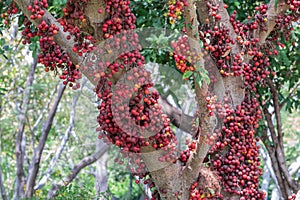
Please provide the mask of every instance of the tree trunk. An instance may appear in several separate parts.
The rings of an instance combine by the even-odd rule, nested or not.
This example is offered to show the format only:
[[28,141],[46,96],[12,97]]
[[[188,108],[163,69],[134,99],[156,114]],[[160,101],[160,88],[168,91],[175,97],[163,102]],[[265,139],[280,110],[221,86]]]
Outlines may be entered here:
[[[142,157],[159,193],[160,198],[168,200],[180,199],[187,200],[190,196],[190,188],[193,183],[201,178],[201,174],[204,170],[203,163],[211,147],[205,140],[214,132],[217,125],[223,124],[218,122],[216,118],[208,115],[206,98],[212,92],[218,95],[220,102],[226,95],[230,100],[228,107],[234,109],[241,104],[245,97],[244,80],[242,76],[237,76],[229,75],[225,78],[219,74],[219,82],[216,83],[213,91],[211,91],[207,82],[203,81],[201,87],[194,74],[193,76],[198,107],[198,115],[199,122],[198,133],[199,137],[195,136],[196,148],[184,167],[179,161],[173,163],[157,161],[161,154],[150,146],[142,148]],[[186,25],[186,35],[192,40],[189,44],[193,53],[200,57],[197,61],[198,67],[203,70],[204,66],[209,68],[212,67],[217,71],[215,58],[208,53],[205,57],[201,48],[199,34],[200,25],[206,24],[206,17],[210,11],[207,5],[207,1],[199,1],[187,0],[188,5],[184,7],[184,16]],[[265,22],[266,30],[259,28],[253,32],[253,39],[258,38],[260,47],[264,44],[267,38],[276,25],[276,16],[286,12],[289,6],[279,6],[283,1],[271,0],[266,11],[267,16],[264,21]],[[242,52],[242,47],[237,40],[237,34],[231,22],[223,1],[218,1],[220,7],[218,10],[222,20],[212,25],[229,28],[229,37],[235,42],[230,45],[230,49],[227,53],[232,55],[241,55],[241,59],[244,64],[248,64],[252,57]],[[105,58],[100,54],[93,52],[83,57],[72,51],[75,42],[66,39],[68,33],[60,31],[54,37],[55,41],[66,51],[74,64],[87,64],[86,60],[92,59],[94,56],[105,59],[105,61],[113,62],[117,57],[114,51]],[[102,25],[107,16],[104,11],[100,16],[96,10],[100,7],[105,9],[105,1],[91,0],[87,2],[87,6],[84,14],[90,18],[89,21],[93,23],[88,29],[93,29],[101,48],[103,38],[95,24]],[[288,189],[291,185],[291,181],[284,169],[284,164],[282,150],[276,148],[270,153],[271,159],[278,156],[276,169],[281,171],[282,188]],[[74,168],[72,172],[77,174],[84,165],[97,161],[99,154],[87,158],[87,160],[83,160]],[[93,73],[99,69],[91,69],[82,71],[96,86],[99,79],[100,78]],[[50,24],[55,24],[61,31],[63,28],[49,12],[45,11],[43,18]],[[29,2],[28,0],[15,0],[25,14],[30,17],[30,12],[26,9]],[[49,194],[50,197],[55,196],[55,192],[64,184],[62,183],[57,186],[55,184]],[[240,196],[225,192],[225,198],[238,199]],[[120,76],[105,79],[113,84],[117,82]],[[75,177],[71,174],[63,180],[68,183]],[[221,154],[226,155],[230,149],[229,145]],[[252,122],[256,120],[252,120],[246,124],[249,128],[253,126]],[[33,23],[37,26],[41,20],[34,20]],[[247,96],[251,101],[250,91]],[[256,147],[253,140],[252,149]],[[136,49],[124,49],[124,51],[134,50]],[[288,191],[283,195],[287,197]],[[213,65],[207,65],[210,61]],[[248,137],[254,138],[253,134]],[[122,75],[122,71],[118,75]]]
[[[96,193],[97,197],[100,196],[100,200],[106,200],[100,195],[106,192],[108,188],[108,179],[107,168],[107,164],[109,157],[109,156],[108,152],[105,152],[96,162],[96,183],[95,185],[96,189]],[[99,151],[102,145],[100,144],[104,142],[102,140],[98,140],[96,144],[96,151]]]
[[34,80],[34,76],[37,64],[37,57],[32,64],[28,75],[26,85],[25,87],[23,101],[21,107],[21,112],[19,116],[19,122],[16,140],[16,164],[17,170],[16,168],[17,173],[16,186],[15,185],[14,199],[18,199],[20,197],[24,197],[25,176],[24,169],[24,158],[25,152],[23,152],[24,150],[24,130],[26,121],[26,117],[30,98],[31,85],[32,85]]

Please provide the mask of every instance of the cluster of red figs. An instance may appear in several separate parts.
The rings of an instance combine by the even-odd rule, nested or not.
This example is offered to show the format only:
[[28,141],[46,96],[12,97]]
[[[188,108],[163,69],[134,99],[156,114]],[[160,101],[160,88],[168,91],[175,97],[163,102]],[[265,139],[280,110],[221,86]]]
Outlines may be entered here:
[[171,24],[175,24],[174,23],[179,21],[183,18],[182,17],[184,11],[184,7],[188,5],[188,4],[187,0],[172,0],[168,1],[169,5],[168,9],[168,13],[166,14],[169,18]]
[[84,8],[86,7],[87,1],[67,1],[66,6],[63,10],[64,16],[60,19],[58,19],[58,21],[63,27],[63,31],[68,33],[67,37],[68,41],[73,39],[75,43],[72,49],[73,52],[78,54],[78,56],[82,56],[85,54],[94,50],[94,44],[96,41],[90,34],[83,31],[81,31],[80,27],[84,27],[87,22],[87,20],[84,15]]
[[43,0],[41,1],[35,0],[33,3],[33,5],[28,5],[27,9],[31,12],[31,14],[30,19],[34,20],[37,19],[41,19],[43,16],[45,12],[45,11],[43,10],[48,8],[48,4],[47,0]]
[[5,26],[8,26],[10,21],[11,16],[18,13],[19,10],[18,7],[17,7],[15,2],[11,2],[11,5],[10,5],[5,13],[1,13],[0,16],[1,19],[4,19],[4,22],[3,22]]
[[[79,69],[79,65],[75,65],[71,60],[69,56],[54,40],[55,35],[60,31],[56,24],[49,24],[41,18],[45,15],[45,9],[49,8],[46,0],[40,1],[35,0],[32,4],[28,5],[27,8],[31,13],[30,18],[31,20],[40,19],[40,24],[34,29],[32,23],[26,18],[24,20],[25,29],[22,32],[24,39],[22,44],[31,43],[31,38],[38,36],[41,51],[38,56],[38,62],[44,65],[46,72],[50,71],[54,71],[56,74],[60,73],[62,74],[58,77],[63,80],[63,84],[68,85],[74,89],[78,89],[80,87],[80,83],[76,80],[81,79],[82,75]],[[69,25],[71,24],[66,22],[72,21],[65,11],[65,16],[58,20],[63,27],[63,31],[69,33],[69,36],[67,38],[71,39],[71,36],[75,36],[75,44],[72,51],[78,52],[79,57],[84,53],[92,50],[92,46],[89,41],[86,43],[87,39],[93,39],[88,36],[86,40],[85,36],[81,38],[80,29],[75,26]],[[77,16],[72,14],[73,20],[77,20]],[[57,72],[59,68],[62,72]]]
[[[102,103],[98,106],[100,113],[97,119],[100,126],[97,130],[100,131],[99,137],[120,147],[123,153],[128,155],[131,159],[137,156],[139,161],[133,163],[137,166],[132,168],[131,172],[141,179],[146,179],[143,184],[148,184],[152,189],[155,185],[154,182],[148,180],[149,175],[142,160],[139,156],[142,152],[143,147],[150,147],[160,151],[161,155],[158,159],[163,162],[175,162],[177,158],[175,154],[176,140],[171,128],[169,124],[170,120],[162,113],[161,108],[158,104],[159,94],[153,90],[153,83],[151,79],[150,73],[143,69],[144,59],[139,52],[140,46],[137,34],[131,33],[135,28],[135,23],[136,19],[129,7],[129,1],[122,1],[122,5],[118,0],[107,0],[105,10],[110,16],[104,22],[102,27],[103,37],[108,39],[104,46],[106,50],[102,55],[116,54],[115,61],[104,62],[101,60],[97,61],[97,66],[101,66],[97,74],[100,74],[99,80],[95,90]],[[111,51],[128,49],[134,47],[132,51],[119,54]],[[154,189],[152,192],[152,199],[157,199],[159,195],[158,191]],[[112,81],[116,76],[118,80],[115,85]],[[117,74],[121,74],[121,77],[117,77]]]
[[187,71],[195,71],[196,62],[201,56],[202,55],[197,55],[195,51],[191,50],[189,43],[190,42],[188,37],[185,34],[184,36],[180,36],[176,41],[171,41],[171,47],[173,48],[174,52],[172,52],[171,51],[170,56],[174,58],[175,63],[176,67],[179,71],[183,73]]
[[[263,4],[255,8],[257,12],[253,20],[247,23],[242,23],[236,20],[236,10],[230,17],[230,21],[237,38],[232,38],[228,27],[220,26],[217,22],[222,18],[218,13],[219,5],[212,2],[208,1],[207,6],[210,11],[210,15],[214,20],[207,19],[206,22],[215,22],[200,31],[199,36],[203,43],[205,49],[214,60],[222,76],[244,76],[245,99],[241,104],[235,107],[231,107],[231,103],[227,97],[221,102],[216,101],[212,103],[212,98],[207,97],[207,108],[211,116],[215,112],[219,119],[223,119],[223,125],[220,129],[216,129],[212,136],[206,138],[207,143],[212,145],[209,154],[210,158],[209,163],[211,169],[218,174],[224,192],[240,196],[240,199],[264,199],[265,195],[262,191],[259,191],[259,177],[263,174],[260,167],[259,148],[257,142],[260,140],[255,136],[255,132],[258,127],[259,121],[262,117],[260,107],[258,100],[259,96],[255,93],[257,84],[264,83],[264,79],[272,75],[269,68],[270,64],[268,56],[278,54],[278,50],[270,43],[266,46],[259,46],[259,38],[252,38],[256,29],[267,30],[267,26],[268,18],[267,14],[268,6]],[[201,188],[197,188],[197,182],[194,182],[190,189],[190,199],[222,199],[222,194],[211,194],[203,192]],[[171,53],[174,57],[177,69],[182,72],[193,71],[192,65],[187,67],[188,60],[183,53]],[[285,27],[291,28],[291,21],[295,20],[294,12],[280,16],[276,19],[277,27],[274,29]],[[273,31],[267,40],[280,45],[278,31]],[[193,150],[187,149],[181,153],[180,160],[183,162],[187,161],[189,156]],[[298,1],[289,1],[290,11],[299,9]],[[237,44],[243,50],[238,53],[234,53],[231,47]],[[180,42],[174,42],[172,47],[176,50],[181,50]],[[245,56],[249,58],[250,62],[244,62]],[[227,8],[226,4],[223,8]],[[285,35],[289,36],[289,32]]]
[[[129,8],[130,0],[105,0],[105,8],[98,8],[99,16],[105,11],[108,16],[101,26],[102,36],[108,41],[103,43],[104,49],[99,49],[95,47],[96,40],[91,34],[81,31],[80,27],[88,22],[83,12],[87,4],[87,0],[68,0],[63,12],[64,16],[57,20],[64,29],[61,30],[54,24],[49,24],[42,19],[48,6],[47,0],[38,1],[34,0],[27,8],[31,13],[30,20],[40,19],[40,23],[35,30],[29,19],[25,18],[24,22],[25,28],[22,33],[24,37],[23,44],[31,43],[31,38],[38,37],[41,51],[38,57],[40,63],[45,66],[45,71],[62,71],[60,77],[67,84],[74,89],[80,88],[80,84],[75,81],[82,77],[81,70],[88,70],[97,65],[96,69],[91,70],[91,74],[98,83],[95,89],[96,94],[101,101],[98,107],[100,113],[97,120],[100,125],[98,129],[100,138],[121,148],[124,157],[128,157],[133,167],[131,172],[140,178],[135,183],[143,182],[151,188],[156,188],[141,157],[144,147],[150,147],[161,151],[161,155],[158,159],[163,162],[172,162],[181,161],[184,165],[190,156],[197,148],[196,141],[189,142],[187,149],[177,155],[176,148],[177,142],[170,126],[170,121],[162,112],[158,102],[159,95],[153,88],[153,84],[149,72],[143,69],[144,59],[140,52],[138,35],[131,32],[135,27],[136,18]],[[275,75],[270,73],[268,56],[273,54],[277,56],[278,52],[273,46],[260,46],[258,38],[253,38],[255,30],[266,30],[268,19],[268,6],[263,4],[255,8],[257,12],[252,21],[243,24],[236,19],[236,11],[231,15],[229,20],[237,38],[232,38],[229,28],[218,24],[221,19],[219,11],[220,6],[211,1],[207,1],[207,6],[211,20],[207,19],[205,23],[212,23],[211,26],[205,26],[199,33],[200,39],[203,43],[205,52],[212,57],[221,76],[244,76],[245,100],[234,108],[230,99],[226,97],[221,102],[212,94],[206,98],[206,107],[210,116],[215,115],[224,122],[222,127],[215,129],[211,136],[206,138],[206,142],[212,146],[209,152],[210,159],[206,159],[210,169],[216,173],[225,193],[237,195],[242,199],[264,199],[265,194],[258,190],[259,178],[262,173],[260,166],[258,139],[255,134],[259,121],[262,117],[258,100],[259,96],[255,93],[257,84],[264,83],[264,78]],[[67,53],[53,40],[59,31],[68,32],[67,39],[76,42],[72,49],[79,57],[91,52],[98,52],[102,55],[116,54],[117,50],[131,49],[129,52],[117,54],[114,61],[90,57],[84,66],[74,65]],[[174,50],[171,54],[174,58],[178,70],[182,73],[195,70],[197,62],[203,55],[197,55],[191,50],[186,36],[182,36],[175,42],[171,43]],[[297,19],[294,13],[299,12],[300,1],[287,1],[290,12],[277,18],[275,22],[278,29],[287,27],[287,36],[291,28],[290,23]],[[184,10],[184,6],[188,5],[186,0],[170,0],[169,5],[169,11],[168,15],[172,24],[181,20]],[[199,182],[195,181],[190,188],[190,200],[207,199],[222,199],[223,195],[218,193],[203,191],[199,186]],[[16,5],[12,2],[12,7],[1,17],[6,18],[10,15],[18,12]],[[280,44],[277,32],[273,31],[267,40]],[[159,191],[152,189],[152,199],[159,199]],[[243,50],[235,54],[232,47],[238,45]],[[244,61],[245,56],[249,58],[249,62]],[[294,193],[289,199],[295,199]]]
[[222,195],[212,190],[210,191],[203,191],[203,190],[200,185],[199,187],[199,182],[197,181],[195,181],[190,188],[190,196],[189,200],[202,200],[211,199],[222,198]]

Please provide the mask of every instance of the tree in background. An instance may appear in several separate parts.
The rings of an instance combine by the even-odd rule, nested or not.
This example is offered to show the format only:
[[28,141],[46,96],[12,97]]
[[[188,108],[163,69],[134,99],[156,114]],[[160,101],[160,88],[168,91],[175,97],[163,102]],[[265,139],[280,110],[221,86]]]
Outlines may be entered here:
[[[84,74],[95,86],[95,92],[100,100],[98,122],[99,138],[120,148],[123,156],[129,158],[131,171],[142,182],[152,188],[151,199],[264,199],[265,195],[259,188],[259,178],[262,174],[259,156],[258,135],[264,144],[270,156],[283,199],[295,198],[295,194],[299,189],[299,185],[288,171],[285,161],[280,110],[286,105],[288,109],[298,106],[297,93],[299,78],[299,59],[295,53],[299,49],[297,36],[290,40],[290,35],[300,33],[297,26],[300,2],[273,0],[265,3],[251,2],[239,3],[228,1],[228,5],[221,1],[196,1],[184,0],[163,2],[168,11],[167,16],[173,30],[181,30],[175,34],[167,34],[172,49],[168,56],[160,49],[163,43],[158,43],[159,38],[144,40],[154,29],[142,29],[135,32],[136,24],[147,24],[145,19],[137,20],[130,8],[130,1],[125,0],[89,1],[67,1],[61,12],[52,2],[38,1],[14,0],[3,15],[3,25],[8,26],[10,17],[16,14],[23,25],[24,46],[38,40],[40,52],[38,56],[38,62],[44,64],[46,72],[52,71],[62,79],[64,84],[76,89],[80,87],[79,80]],[[197,108],[193,118],[183,114],[163,99],[159,101],[159,93],[152,89],[154,85],[149,72],[144,69],[145,60],[140,51],[147,55],[143,42],[150,46],[157,42],[159,56],[156,62],[166,63],[178,72],[193,88]],[[34,163],[40,163],[40,155],[36,156],[27,179],[24,175],[21,140],[23,136],[20,126],[16,144],[17,187],[16,196],[32,198],[34,191],[34,187],[39,168]],[[178,142],[171,127],[171,123],[190,134],[186,150],[177,149]],[[288,85],[287,95],[283,98],[281,89],[284,84]],[[6,8],[7,2],[2,2],[1,9]],[[236,6],[241,12],[232,11]],[[39,145],[40,154],[44,147]],[[257,3],[256,8],[251,5]]]

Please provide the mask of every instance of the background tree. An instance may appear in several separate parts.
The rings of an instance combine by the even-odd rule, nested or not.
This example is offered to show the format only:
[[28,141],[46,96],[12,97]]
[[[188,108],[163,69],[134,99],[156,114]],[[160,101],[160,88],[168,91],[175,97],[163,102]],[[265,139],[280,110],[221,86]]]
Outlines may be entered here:
[[[258,143],[260,136],[270,155],[282,197],[286,200],[292,192],[297,192],[299,185],[288,171],[284,156],[283,137],[280,109],[286,104],[289,110],[297,105],[297,98],[292,99],[299,86],[297,72],[290,80],[286,79],[297,70],[297,57],[293,53],[298,43],[298,37],[290,43],[283,39],[297,31],[292,30],[299,17],[299,1],[271,1],[266,4],[259,4],[253,9],[249,5],[254,2],[237,3],[228,1],[228,6],[221,1],[168,1],[168,17],[172,28],[184,32],[180,34],[164,34],[170,41],[171,51],[169,58],[160,48],[165,42],[164,36],[148,40],[150,47],[155,42],[159,48],[153,52],[142,49],[144,55],[159,54],[148,58],[175,68],[190,83],[195,94],[196,111],[192,124],[189,115],[183,114],[164,100],[158,101],[158,93],[152,90],[153,84],[150,78],[150,73],[144,70],[144,58],[140,52],[139,35],[134,33],[136,18],[130,11],[130,1],[68,1],[62,12],[54,6],[48,9],[53,2],[41,1],[17,1],[10,3],[10,9],[2,15],[7,26],[10,14],[17,14],[20,8],[26,17],[18,16],[25,26],[23,31],[24,39],[23,44],[39,41],[40,52],[37,61],[45,66],[45,71],[53,71],[60,74],[64,84],[76,89],[80,87],[79,80],[83,74],[96,86],[94,90],[101,102],[98,108],[100,113],[97,119],[99,126],[99,137],[120,147],[124,156],[129,156],[131,172],[151,188],[153,199],[199,199],[204,198],[263,199],[265,195],[259,188],[259,178],[261,174]],[[24,119],[24,113],[21,113],[16,145],[17,182],[15,196],[32,197],[34,193],[34,187],[39,170],[39,163],[54,115],[50,115],[43,128],[37,150],[33,154],[33,160],[25,182],[23,161],[24,153],[22,146]],[[176,148],[178,143],[169,122],[189,133],[188,149],[180,151]],[[286,58],[283,66],[276,58],[279,52],[292,57]],[[26,113],[28,100],[26,91],[21,109]],[[64,184],[62,183],[53,187],[49,195]],[[233,10],[236,6],[241,12],[234,11],[229,15],[226,9]],[[288,84],[289,90],[279,90],[283,84]],[[97,159],[93,156],[81,165]],[[147,35],[147,30],[143,29],[140,36]],[[141,17],[137,24],[146,24]],[[259,124],[260,118],[265,118],[265,123]],[[288,92],[285,98],[280,97],[283,92]],[[154,26],[158,26],[163,20],[158,20]],[[73,180],[71,175],[64,180]],[[28,77],[28,85],[32,84]],[[168,119],[162,112],[168,115]]]

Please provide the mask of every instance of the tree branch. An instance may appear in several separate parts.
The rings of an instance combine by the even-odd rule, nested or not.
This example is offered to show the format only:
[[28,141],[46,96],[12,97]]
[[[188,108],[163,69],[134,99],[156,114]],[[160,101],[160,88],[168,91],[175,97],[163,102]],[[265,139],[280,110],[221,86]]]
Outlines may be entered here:
[[174,107],[166,100],[160,97],[158,101],[161,106],[163,111],[170,119],[172,124],[183,131],[189,133],[191,132],[193,117],[190,116],[183,113],[181,110]]
[[26,185],[26,189],[25,196],[28,198],[32,197],[32,196],[34,192],[34,187],[37,175],[38,174],[40,161],[48,135],[52,126],[52,123],[56,113],[56,111],[61,99],[66,87],[65,85],[61,85],[58,91],[56,98],[47,118],[43,126],[42,131],[37,148],[34,151],[31,166],[30,166],[27,180]]
[[[74,51],[73,53],[72,49],[75,43],[71,38],[71,40],[67,40],[68,32],[64,32],[63,29],[64,29],[56,19],[46,10],[45,9],[45,13],[41,19],[31,20],[30,17],[31,13],[32,12],[28,11],[27,6],[30,5],[31,0],[14,0],[16,4],[17,4],[24,14],[34,25],[38,26],[41,21],[44,20],[49,24],[53,24],[57,27],[58,27],[60,31],[55,35],[54,36],[54,40],[68,55],[74,64],[79,64],[83,62],[84,56],[78,56]],[[86,77],[92,82],[94,82],[89,75]]]
[[57,195],[57,191],[66,186],[73,181],[73,180],[82,169],[87,166],[90,165],[95,162],[108,150],[109,146],[103,142],[102,142],[101,146],[102,146],[99,150],[95,152],[91,155],[84,158],[75,165],[75,166],[67,176],[57,184],[53,184],[51,189],[48,194],[48,198],[53,198]]
[[289,7],[288,6],[285,2],[284,0],[278,0],[277,7],[276,4],[276,0],[271,0],[268,5],[268,9],[266,14],[267,16],[267,21],[266,23],[267,31],[258,29],[255,33],[254,36],[254,38],[258,38],[260,39],[259,42],[260,45],[264,44],[267,38],[274,29],[275,25],[276,27],[276,21],[275,23],[276,18],[280,15],[282,15],[286,12]]
[[[96,162],[96,172],[95,170],[96,184],[95,182],[96,192],[97,196],[98,196],[102,193],[107,191],[108,187],[108,180],[107,163],[109,159],[109,156],[108,152],[105,152]],[[102,148],[101,143],[100,144],[98,143],[102,140],[98,140],[96,143],[96,151],[98,151]],[[101,199],[99,200],[103,200],[105,199]]]
[[[265,79],[267,83],[270,88],[272,94],[273,104],[275,112],[276,124],[277,137],[278,145],[275,146],[276,156],[277,161],[279,164],[280,169],[288,184],[290,188],[294,189],[292,190],[297,190],[298,186],[297,185],[293,180],[291,176],[288,172],[283,149],[284,149],[283,144],[283,139],[282,126],[280,110],[279,95],[277,90],[273,82],[268,78]],[[271,132],[272,138],[272,139],[276,137],[275,129],[271,118],[271,114],[269,112],[266,116],[266,114],[264,111],[267,120],[268,126]]]
[[[196,181],[199,175],[203,161],[207,154],[211,146],[206,142],[206,136],[212,134],[216,124],[214,118],[208,115],[206,106],[207,104],[205,100],[208,94],[208,85],[204,80],[200,88],[199,85],[194,76],[194,81],[196,96],[196,100],[198,108],[197,111],[200,114],[199,119],[199,137],[195,139],[197,139],[197,146],[195,151],[189,158],[183,171],[182,185],[183,184],[190,187],[193,182]],[[205,63],[199,42],[198,28],[199,24],[196,8],[196,2],[192,0],[188,0],[188,6],[185,7],[184,12],[184,17],[187,24],[189,23],[192,25],[186,27],[186,33],[189,37],[190,41],[191,51],[195,53],[195,55],[199,55],[199,59],[197,61],[200,66],[204,69]],[[183,199],[189,199],[189,188],[183,188]]]
[[49,100],[42,111],[39,115],[38,119],[37,119],[32,127],[32,130],[30,131],[34,132],[41,122],[45,114],[48,110],[52,101],[53,98],[57,91],[57,86],[59,85],[60,81],[58,81],[50,95]]
[[[270,173],[271,175],[271,176],[279,192],[280,192],[280,189],[278,185],[278,181],[273,168],[272,162],[269,155],[267,151],[266,152],[262,145],[259,146],[261,146],[260,151],[260,153],[266,164],[265,163],[264,172],[262,186],[262,190],[266,192],[266,199],[268,195],[268,191],[269,181],[266,181],[264,177],[268,173],[270,177]],[[281,197],[281,194],[280,195]]]
[[272,119],[272,115],[269,112],[266,106],[263,107],[263,112],[267,122],[268,128],[271,134],[272,141],[275,147],[278,146],[278,140],[276,136],[277,135],[275,129]]
[[5,188],[4,184],[3,177],[2,169],[0,167],[0,186],[1,196],[3,200],[8,200],[8,198]]
[[75,118],[75,110],[77,103],[78,100],[80,96],[80,91],[76,93],[73,99],[71,109],[70,116],[70,120],[69,125],[66,131],[65,132],[64,138],[62,139],[61,143],[52,159],[44,176],[41,180],[34,188],[34,190],[40,189],[41,188],[45,185],[47,180],[48,180],[52,173],[53,169],[55,166],[57,161],[64,150],[67,142],[68,142],[70,135],[74,126]]
[[277,130],[277,138],[281,149],[283,149],[283,139],[282,124],[281,120],[280,109],[279,96],[278,91],[275,86],[273,82],[268,78],[265,79],[267,84],[270,88],[272,95],[273,102],[273,106],[275,111],[276,124]]
[[24,157],[24,153],[22,150],[22,140],[24,136],[24,131],[26,119],[26,116],[30,99],[30,94],[31,86],[33,83],[35,70],[36,70],[37,63],[37,59],[34,59],[34,61],[31,66],[29,73],[27,77],[27,80],[25,88],[23,100],[21,108],[21,112],[19,116],[19,122],[17,135],[16,140],[16,151],[15,149],[16,155],[16,159],[17,175],[16,186],[14,194],[14,197],[17,198],[22,197],[24,192],[25,176],[23,163]]
[[287,168],[285,159],[283,149],[282,149],[278,146],[277,145],[276,152],[276,158],[278,162],[279,167],[281,172],[284,177],[285,181],[287,182],[289,186],[287,190],[287,191],[290,196],[290,192],[291,192],[289,188],[290,188],[294,191],[300,190],[299,189],[299,185],[294,181]]
[[280,167],[276,157],[276,150],[274,148],[267,145],[265,145],[266,148],[270,157],[272,162],[272,166],[274,170],[278,183],[280,190],[281,194],[286,200],[289,195],[287,193],[288,191],[286,190],[287,186],[287,184],[285,180],[283,178],[280,172]]

